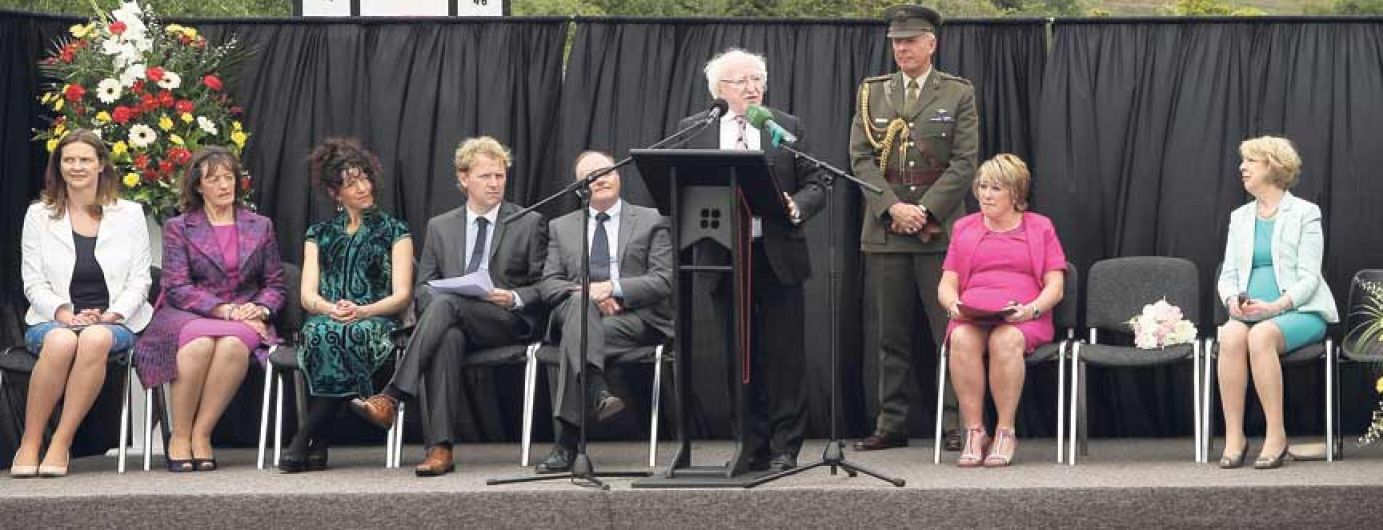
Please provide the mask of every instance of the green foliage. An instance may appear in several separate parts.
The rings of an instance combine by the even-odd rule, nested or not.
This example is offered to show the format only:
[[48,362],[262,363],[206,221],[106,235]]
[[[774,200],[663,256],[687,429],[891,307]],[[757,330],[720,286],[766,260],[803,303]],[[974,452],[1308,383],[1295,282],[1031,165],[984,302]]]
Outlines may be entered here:
[[1178,0],[1170,8],[1172,14],[1180,16],[1260,16],[1266,13],[1262,10],[1254,7],[1236,6],[1217,0]]
[[1336,14],[1349,15],[1372,15],[1383,14],[1383,0],[1337,0],[1334,6],[1334,11]]
[[[290,17],[293,12],[294,0],[226,0],[216,1],[194,0],[140,0],[141,7],[151,7],[162,16],[169,17],[193,16],[198,17]],[[118,0],[0,0],[0,8],[88,16],[93,12],[92,2],[107,12],[116,8],[122,3]]]

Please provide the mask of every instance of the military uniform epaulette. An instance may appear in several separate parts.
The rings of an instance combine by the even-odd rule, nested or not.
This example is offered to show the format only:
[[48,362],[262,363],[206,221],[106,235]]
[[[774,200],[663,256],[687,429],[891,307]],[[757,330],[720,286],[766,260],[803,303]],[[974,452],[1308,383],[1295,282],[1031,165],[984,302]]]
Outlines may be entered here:
[[958,82],[967,85],[972,85],[971,81],[963,77],[958,76],[944,72],[938,71],[937,72],[940,76],[941,79],[945,80]]
[[892,76],[892,73],[883,75],[865,78],[862,83],[873,83],[886,82],[890,80]]

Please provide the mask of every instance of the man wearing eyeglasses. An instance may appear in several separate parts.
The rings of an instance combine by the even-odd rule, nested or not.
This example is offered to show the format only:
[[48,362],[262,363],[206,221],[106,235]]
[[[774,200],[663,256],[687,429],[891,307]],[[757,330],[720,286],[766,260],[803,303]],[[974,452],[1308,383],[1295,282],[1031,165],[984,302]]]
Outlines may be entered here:
[[[936,345],[943,343],[948,314],[938,303],[938,287],[952,223],[965,213],[964,198],[970,188],[977,163],[979,135],[973,88],[968,80],[935,69],[932,62],[942,21],[939,12],[923,6],[899,5],[884,11],[893,53],[899,72],[865,79],[859,88],[850,138],[851,163],[854,175],[883,189],[883,194],[863,194],[865,215],[862,228],[861,249],[866,255],[866,285],[872,305],[865,310],[866,345],[878,350],[878,414],[873,435],[854,444],[857,450],[878,450],[907,445],[908,389],[912,377],[913,331],[920,322],[919,301]],[[958,430],[948,430],[946,449],[959,450]],[[948,395],[950,422],[954,426],[954,399]]]
[[[740,49],[729,49],[710,60],[704,69],[711,97],[725,99],[729,109],[717,124],[688,143],[690,148],[750,150],[763,151],[772,175],[781,191],[790,219],[753,218],[751,227],[752,239],[751,251],[750,374],[746,427],[737,471],[770,469],[776,471],[794,468],[805,432],[804,302],[802,284],[811,274],[808,247],[801,225],[824,207],[827,196],[821,184],[821,170],[795,158],[789,152],[774,148],[770,134],[751,125],[745,115],[750,105],[762,105],[768,79],[765,58]],[[729,334],[731,283],[727,276],[710,289],[714,307],[721,311],[725,335]],[[795,116],[765,106],[779,125],[798,138],[796,146],[805,150],[801,121]],[[729,263],[723,247],[704,244],[696,250],[698,262]],[[681,120],[679,130],[705,119],[705,112]]]

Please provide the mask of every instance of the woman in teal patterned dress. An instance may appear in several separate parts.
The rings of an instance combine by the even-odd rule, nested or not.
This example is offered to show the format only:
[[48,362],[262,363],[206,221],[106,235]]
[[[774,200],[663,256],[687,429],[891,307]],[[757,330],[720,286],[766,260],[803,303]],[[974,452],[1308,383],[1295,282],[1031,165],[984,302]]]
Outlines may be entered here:
[[373,375],[392,351],[390,333],[399,325],[398,317],[411,301],[413,247],[407,225],[375,207],[373,193],[380,170],[378,159],[353,140],[329,139],[314,150],[310,158],[315,182],[340,205],[340,215],[309,227],[306,234],[300,302],[311,316],[304,322],[298,360],[307,382],[310,395],[306,420],[280,461],[279,468],[288,473],[326,468],[326,440],[322,430],[349,397],[374,395]]
[[1240,179],[1253,200],[1231,213],[1223,265],[1217,283],[1218,298],[1225,304],[1231,319],[1219,329],[1218,373],[1227,442],[1219,465],[1223,468],[1241,467],[1248,446],[1243,427],[1246,387],[1251,374],[1266,421],[1265,440],[1253,467],[1260,469],[1280,468],[1288,451],[1283,415],[1283,385],[1279,356],[1323,339],[1327,324],[1339,321],[1333,295],[1321,275],[1324,241],[1320,207],[1286,191],[1298,181],[1301,161],[1290,141],[1282,138],[1264,136],[1241,143]]

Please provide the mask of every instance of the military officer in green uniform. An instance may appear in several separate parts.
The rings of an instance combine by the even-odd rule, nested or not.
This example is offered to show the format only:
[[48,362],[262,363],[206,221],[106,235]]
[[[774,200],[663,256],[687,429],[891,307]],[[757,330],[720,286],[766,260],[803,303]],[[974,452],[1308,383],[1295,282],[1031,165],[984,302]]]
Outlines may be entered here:
[[866,257],[866,288],[871,290],[873,305],[864,309],[867,344],[878,348],[878,414],[873,435],[854,444],[857,450],[876,450],[907,445],[908,383],[911,377],[912,333],[923,317],[918,310],[920,305],[937,345],[943,340],[948,314],[938,303],[938,286],[952,223],[965,214],[964,197],[969,191],[977,163],[979,136],[974,92],[970,81],[933,68],[933,58],[942,21],[939,12],[923,6],[899,5],[884,11],[894,58],[899,70],[889,75],[867,78],[859,85],[850,138],[851,164],[855,175],[883,189],[883,194],[865,194],[861,247]]

